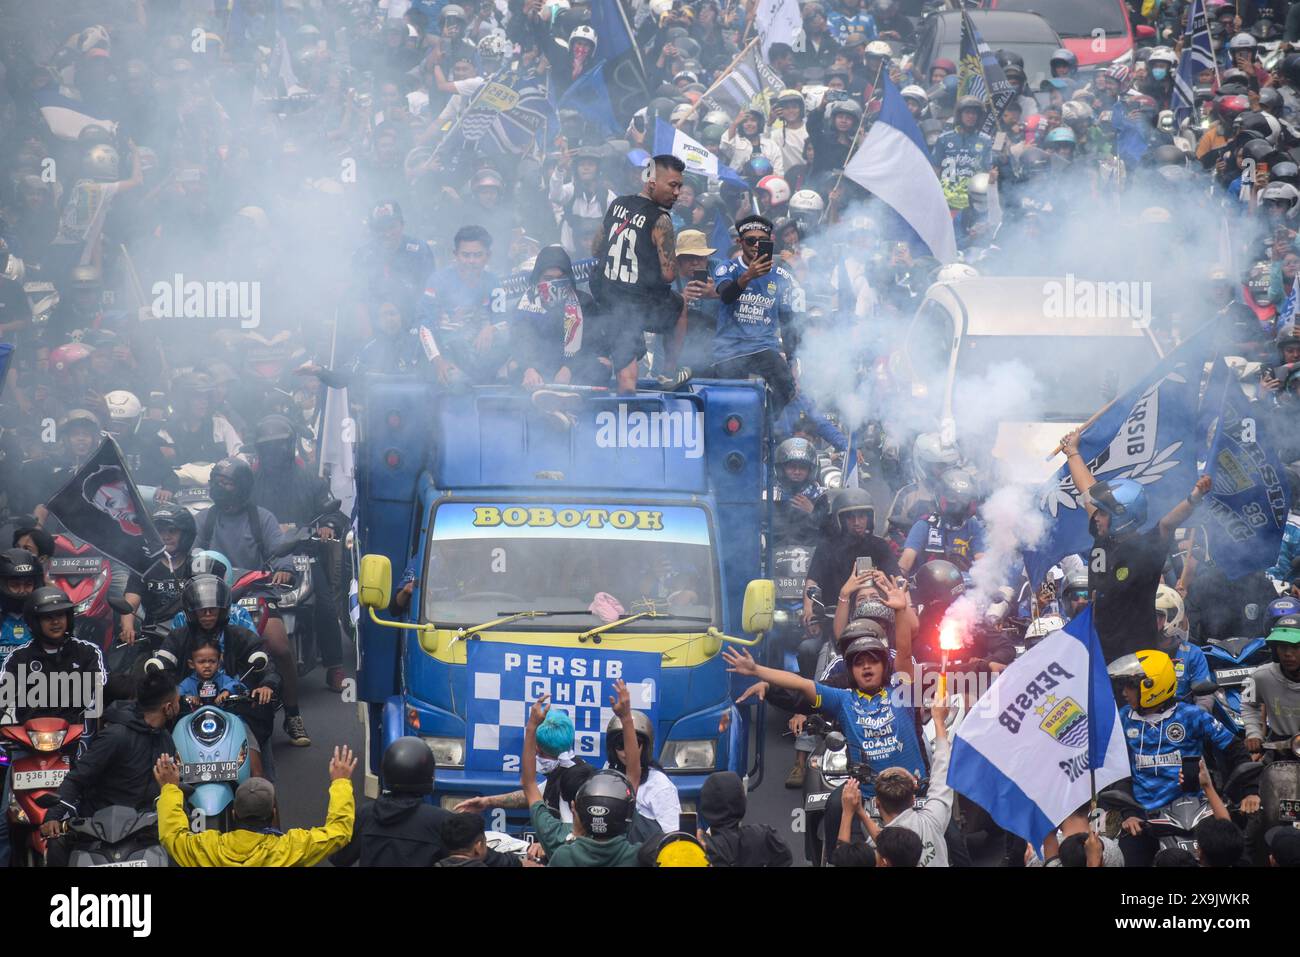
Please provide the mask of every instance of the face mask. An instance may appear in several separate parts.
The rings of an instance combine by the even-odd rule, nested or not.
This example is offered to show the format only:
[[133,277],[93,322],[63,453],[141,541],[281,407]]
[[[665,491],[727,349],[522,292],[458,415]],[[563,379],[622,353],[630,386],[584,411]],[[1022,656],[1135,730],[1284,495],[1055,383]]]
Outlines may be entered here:
[[1153,79],[1158,81],[1166,79],[1167,74],[1167,70],[1163,68],[1155,68],[1150,72]]

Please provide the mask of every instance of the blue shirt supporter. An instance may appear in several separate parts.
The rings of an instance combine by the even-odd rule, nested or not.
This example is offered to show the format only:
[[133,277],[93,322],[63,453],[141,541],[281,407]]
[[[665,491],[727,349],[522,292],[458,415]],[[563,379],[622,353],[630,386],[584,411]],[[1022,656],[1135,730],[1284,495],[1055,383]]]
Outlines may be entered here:
[[[770,272],[749,282],[733,302],[719,302],[713,352],[715,362],[766,351],[783,352],[782,328],[792,321],[795,313],[797,283],[793,276],[780,265],[774,265]],[[738,279],[748,268],[739,256],[734,259],[716,264],[713,269],[715,287]]]
[[[819,682],[815,684],[817,695],[814,706],[835,718],[850,747],[850,758],[870,765],[877,773],[889,767],[900,767],[924,776],[926,766],[924,752],[917,733],[917,723],[914,709],[896,704],[892,693],[901,683],[900,675],[894,674],[888,686],[873,694],[868,694],[858,689],[849,690],[830,687]],[[874,796],[874,784],[861,788],[864,796]]]
[[1234,735],[1207,712],[1194,705],[1179,701],[1169,708],[1150,714],[1140,714],[1127,705],[1120,709],[1120,718],[1129,754],[1135,800],[1148,812],[1159,809],[1183,793],[1180,778],[1183,759],[1201,759],[1208,744],[1224,750],[1235,741]]

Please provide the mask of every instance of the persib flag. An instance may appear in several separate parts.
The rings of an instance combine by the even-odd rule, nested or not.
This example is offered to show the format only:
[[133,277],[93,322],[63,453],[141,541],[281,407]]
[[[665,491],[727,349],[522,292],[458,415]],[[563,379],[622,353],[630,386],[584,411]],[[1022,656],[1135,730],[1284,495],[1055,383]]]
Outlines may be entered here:
[[[1198,439],[1196,426],[1199,386],[1206,352],[1211,346],[1212,322],[1160,362],[1154,371],[1113,402],[1081,436],[1079,452],[1097,481],[1129,477],[1145,486],[1149,502],[1148,521],[1152,525],[1186,496],[1196,480],[1196,456],[1203,444]],[[1039,584],[1050,567],[1066,555],[1089,550],[1093,541],[1082,497],[1076,488],[1065,463],[1039,494],[1039,506],[1049,527],[1047,536],[1039,548],[1025,552],[1025,562],[1031,581]]]
[[958,728],[952,748],[948,778],[951,787],[985,809],[998,824],[1040,849],[1044,838],[1091,797],[1091,768],[1099,789],[1131,774],[1124,737],[1092,618],[1090,606],[1061,630],[1051,633],[1002,672]]
[[1187,11],[1183,45],[1177,69],[1173,76],[1174,86],[1171,105],[1178,123],[1191,114],[1194,107],[1194,88],[1200,71],[1215,68],[1215,63],[1211,37],[1208,27],[1204,0],[1193,0]]
[[939,262],[950,263],[958,257],[952,219],[942,187],[933,173],[925,140],[915,119],[905,105],[895,84],[887,77],[882,77],[884,92],[880,114],[864,138],[861,146],[845,166],[844,174],[889,205],[916,233]]
[[1290,506],[1290,491],[1286,472],[1268,437],[1266,420],[1250,412],[1250,402],[1224,360],[1218,359],[1205,396],[1205,408],[1216,411],[1217,423],[1207,459],[1207,471],[1213,486],[1205,501],[1207,516],[1205,524],[1210,552],[1217,567],[1232,581],[1272,564],[1279,552]]
[[656,119],[655,150],[658,154],[670,153],[683,161],[688,173],[727,181],[747,191],[750,187],[734,169],[720,162],[713,153],[695,139],[661,119]]

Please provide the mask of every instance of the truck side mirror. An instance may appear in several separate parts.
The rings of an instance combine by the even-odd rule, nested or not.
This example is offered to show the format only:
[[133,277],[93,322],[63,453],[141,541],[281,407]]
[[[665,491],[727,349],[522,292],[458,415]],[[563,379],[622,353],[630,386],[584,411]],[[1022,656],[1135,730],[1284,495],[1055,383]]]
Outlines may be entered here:
[[773,627],[775,607],[775,582],[771,580],[756,579],[749,582],[746,588],[742,609],[742,627],[744,631],[751,633],[769,632]]
[[376,554],[367,554],[362,557],[358,585],[358,601],[363,607],[385,609],[389,606],[391,595],[391,581],[392,575],[391,564],[387,556]]

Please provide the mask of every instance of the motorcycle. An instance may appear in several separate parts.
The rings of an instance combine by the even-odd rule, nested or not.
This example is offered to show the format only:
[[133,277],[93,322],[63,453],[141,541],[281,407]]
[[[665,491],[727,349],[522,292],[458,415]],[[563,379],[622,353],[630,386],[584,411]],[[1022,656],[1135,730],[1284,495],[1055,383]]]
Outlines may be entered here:
[[25,723],[0,726],[0,735],[7,743],[7,756],[11,766],[11,801],[6,811],[13,836],[27,832],[29,864],[35,866],[43,863],[47,840],[39,832],[47,813],[41,799],[52,795],[57,803],[57,790],[71,769],[72,757],[85,730],[85,725],[71,723],[59,717],[30,718]]
[[[229,695],[220,706],[205,705],[180,718],[172,734],[180,760],[181,787],[188,790],[187,803],[225,831],[230,823],[230,813],[238,786],[253,775],[249,743],[250,730],[237,710],[255,705],[250,695]],[[255,671],[265,670],[270,661],[265,652],[257,651],[249,657],[250,667],[240,680],[245,680]]]
[[1275,758],[1265,765],[1259,775],[1259,791],[1265,828],[1280,826],[1300,827],[1300,734],[1294,737],[1264,742],[1264,750],[1274,752]]
[[[1204,793],[1181,794],[1167,804],[1151,812],[1145,813],[1147,833],[1157,841],[1159,850],[1180,849],[1196,854],[1197,844],[1194,835],[1195,828],[1201,821],[1214,816]],[[1143,816],[1144,810],[1126,789],[1112,787],[1102,791],[1099,796],[1100,803],[1109,809],[1116,810],[1124,817],[1134,814],[1139,817]]]
[[804,829],[804,850],[806,859],[814,866],[823,866],[824,845],[822,831],[825,811],[831,794],[848,780],[850,764],[846,740],[833,721],[815,713],[805,721],[804,733],[817,738],[808,760],[803,789]]
[[60,589],[75,605],[76,624],[75,637],[95,644],[105,651],[110,647],[115,631],[115,615],[109,600],[112,578],[112,566],[110,561],[99,553],[88,543],[77,545],[68,536],[55,535],[55,555],[50,559],[49,577],[52,584]]
[[805,583],[814,548],[801,544],[779,545],[774,551],[773,562],[773,578],[775,582],[777,608],[774,616],[773,647],[785,650],[791,650],[797,647],[803,636],[801,624]]
[[[74,818],[65,822],[61,840],[68,842],[70,849],[68,867],[169,867],[171,862],[159,839],[157,814],[152,811],[139,811],[131,807],[115,805],[103,808],[88,818]],[[44,805],[50,807],[59,802],[55,794],[42,799]]]
[[1245,727],[1241,717],[1241,691],[1246,680],[1254,670],[1273,659],[1264,638],[1230,637],[1208,640],[1202,649],[1218,690],[1214,691],[1213,713],[1218,720],[1239,736],[1244,733]]

